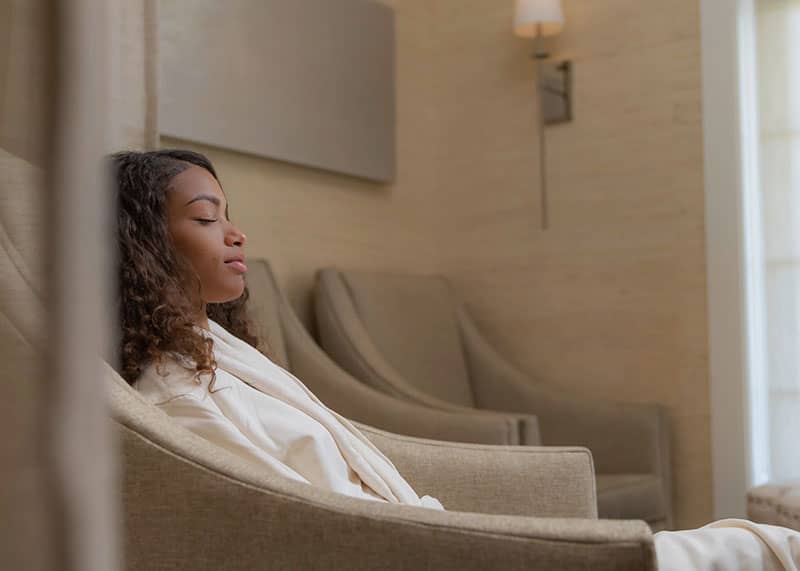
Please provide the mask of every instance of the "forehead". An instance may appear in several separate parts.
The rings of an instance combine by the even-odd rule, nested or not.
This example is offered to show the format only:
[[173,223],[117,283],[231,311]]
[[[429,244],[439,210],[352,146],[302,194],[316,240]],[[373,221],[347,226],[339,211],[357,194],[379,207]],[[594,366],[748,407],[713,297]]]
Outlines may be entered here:
[[198,195],[209,195],[217,197],[220,201],[220,205],[225,205],[225,196],[219,184],[210,172],[203,168],[196,165],[190,165],[189,167],[174,177],[170,183],[169,190],[167,197],[170,202],[184,201],[180,204],[184,204]]

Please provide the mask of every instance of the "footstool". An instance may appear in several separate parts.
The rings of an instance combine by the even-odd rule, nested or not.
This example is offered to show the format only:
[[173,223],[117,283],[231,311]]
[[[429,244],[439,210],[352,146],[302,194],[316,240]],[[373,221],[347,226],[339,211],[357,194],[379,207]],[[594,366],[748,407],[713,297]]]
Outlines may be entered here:
[[800,531],[800,481],[794,481],[780,484],[770,483],[751,489],[747,494],[747,503],[748,517],[755,522],[784,526]]

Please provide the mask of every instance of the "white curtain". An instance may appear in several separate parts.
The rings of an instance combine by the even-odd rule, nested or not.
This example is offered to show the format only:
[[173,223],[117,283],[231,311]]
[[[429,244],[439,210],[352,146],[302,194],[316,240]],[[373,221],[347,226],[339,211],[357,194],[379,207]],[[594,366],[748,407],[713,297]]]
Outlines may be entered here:
[[770,479],[777,480],[800,477],[800,0],[759,0],[757,19],[757,68],[760,138],[760,177],[764,257],[763,276],[764,284],[767,364],[766,385],[769,413],[769,447]]

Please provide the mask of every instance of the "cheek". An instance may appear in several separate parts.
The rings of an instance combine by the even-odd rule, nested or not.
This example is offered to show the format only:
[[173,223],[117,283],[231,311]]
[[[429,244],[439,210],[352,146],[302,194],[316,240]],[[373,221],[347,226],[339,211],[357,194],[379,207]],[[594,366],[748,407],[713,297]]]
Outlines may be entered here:
[[205,265],[211,257],[219,257],[219,254],[212,249],[213,240],[199,232],[195,228],[180,226],[171,231],[171,236],[176,249],[181,255],[191,262],[195,269],[199,271],[201,267]]
[[177,252],[189,263],[194,271],[198,274],[202,281],[210,278],[214,267],[219,267],[223,262],[221,254],[212,247],[211,241],[203,240],[192,234],[191,232],[187,233],[177,231],[172,234],[173,243]]
[[191,261],[195,257],[194,254],[195,246],[194,242],[191,238],[191,234],[180,227],[174,228],[170,227],[170,236],[176,251],[183,257]]
[[177,251],[185,258],[199,278],[205,302],[216,303],[225,302],[237,298],[242,294],[244,287],[244,281],[243,277],[232,272],[224,263],[224,252],[222,246],[223,238],[213,232],[199,232],[193,227],[186,228],[176,227],[171,234],[174,245]]
[[208,248],[197,252],[197,260],[194,265],[201,282],[207,302],[220,302],[229,301],[241,295],[244,285],[244,280],[242,276],[232,271],[224,262],[224,254],[215,249]]
[[209,268],[218,268],[222,265],[224,261],[222,258],[222,256],[215,252],[207,251],[203,254],[204,265]]
[[205,286],[212,286],[224,278],[224,262],[222,254],[206,249],[197,252],[194,264],[196,270]]

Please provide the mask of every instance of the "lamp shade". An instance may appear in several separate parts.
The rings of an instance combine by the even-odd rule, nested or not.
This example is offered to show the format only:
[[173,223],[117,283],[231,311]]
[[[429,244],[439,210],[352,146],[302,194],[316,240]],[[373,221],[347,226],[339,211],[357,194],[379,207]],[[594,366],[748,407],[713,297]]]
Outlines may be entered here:
[[540,35],[545,36],[557,35],[562,30],[564,23],[564,16],[560,0],[516,0],[516,4],[514,20],[514,32],[520,37],[535,38]]

